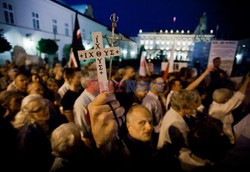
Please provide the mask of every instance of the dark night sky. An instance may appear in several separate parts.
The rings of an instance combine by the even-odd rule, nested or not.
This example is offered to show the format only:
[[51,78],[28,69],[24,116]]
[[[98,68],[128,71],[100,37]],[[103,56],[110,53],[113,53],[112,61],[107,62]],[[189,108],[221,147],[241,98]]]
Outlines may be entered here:
[[[248,23],[249,19],[249,5],[247,5],[247,1],[241,0],[189,0],[61,0],[70,5],[85,4],[92,4],[95,20],[108,26],[112,26],[109,20],[110,15],[114,12],[119,16],[117,30],[122,33],[128,36],[136,36],[140,28],[145,32],[149,32],[168,29],[189,30],[193,31],[198,24],[200,16],[202,16],[203,12],[206,12],[208,19],[208,30],[212,29],[215,30],[218,23],[219,29],[218,34],[219,38],[230,39],[239,39],[250,38],[250,27]],[[174,26],[173,22],[173,17],[176,15],[177,19]]]

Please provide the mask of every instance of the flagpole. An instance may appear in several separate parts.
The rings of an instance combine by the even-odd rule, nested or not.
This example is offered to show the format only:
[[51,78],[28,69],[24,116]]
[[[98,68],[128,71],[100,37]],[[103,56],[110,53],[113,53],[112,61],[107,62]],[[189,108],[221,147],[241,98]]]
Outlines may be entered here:
[[[175,41],[174,39],[171,51],[170,58],[169,60],[172,64],[170,64],[169,69],[170,72],[173,72],[174,69],[173,69],[175,57],[174,58],[175,45]],[[171,60],[172,61],[170,61],[170,60]]]
[[176,18],[174,15],[173,20],[173,32],[175,30],[175,26]]
[[[112,70],[112,57],[110,57],[109,71],[109,80],[111,83],[111,78],[112,74],[111,76]],[[113,22],[112,20],[112,34],[111,35],[114,39],[114,30],[116,26],[116,22]],[[111,42],[111,47],[115,46],[114,45],[113,39]]]
[[[112,27],[111,42],[111,47],[115,46],[114,45],[114,37],[115,39],[114,35],[114,31],[116,26],[117,26],[116,24],[119,18],[118,17],[114,12],[110,17],[110,19],[112,23]],[[108,77],[110,82],[111,82],[111,78],[112,74],[111,76],[112,70],[112,57],[110,57],[109,70],[109,77]]]

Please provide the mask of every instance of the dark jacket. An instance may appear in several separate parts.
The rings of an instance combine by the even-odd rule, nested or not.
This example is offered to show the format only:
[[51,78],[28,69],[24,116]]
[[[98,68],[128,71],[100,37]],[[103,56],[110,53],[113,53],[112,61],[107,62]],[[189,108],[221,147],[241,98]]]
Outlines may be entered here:
[[22,127],[19,131],[17,137],[17,146],[19,155],[20,171],[27,171],[25,172],[33,171],[37,171],[41,172],[48,171],[51,165],[52,161],[50,142],[47,136],[43,130],[38,124],[34,123],[30,123]]

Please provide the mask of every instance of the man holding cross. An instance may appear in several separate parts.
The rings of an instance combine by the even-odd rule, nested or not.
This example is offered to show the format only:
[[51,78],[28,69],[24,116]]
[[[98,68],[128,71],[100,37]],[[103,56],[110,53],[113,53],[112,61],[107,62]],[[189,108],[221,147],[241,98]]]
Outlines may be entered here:
[[[88,112],[87,108],[88,104],[94,100],[97,95],[101,92],[110,92],[109,83],[107,79],[107,76],[105,60],[104,58],[108,56],[111,57],[118,56],[120,51],[119,47],[103,48],[102,36],[101,32],[93,32],[94,50],[78,51],[78,55],[80,59],[80,60],[95,59],[96,59],[96,61],[97,75],[92,76],[88,75],[85,79],[87,83],[87,87],[85,90],[79,97],[76,101],[74,106],[75,122],[76,123],[81,127],[85,137],[89,138],[91,136],[90,121]],[[97,83],[97,79],[98,77],[98,81]]]
[[87,82],[87,86],[86,88],[76,100],[74,104],[74,109],[73,107],[74,113],[74,122],[79,125],[83,133],[83,136],[87,139],[91,139],[92,137],[90,123],[89,114],[87,108],[90,102],[92,102],[99,93],[99,89],[97,79],[97,75],[90,74],[91,71],[90,70],[87,74],[83,75],[82,80]]

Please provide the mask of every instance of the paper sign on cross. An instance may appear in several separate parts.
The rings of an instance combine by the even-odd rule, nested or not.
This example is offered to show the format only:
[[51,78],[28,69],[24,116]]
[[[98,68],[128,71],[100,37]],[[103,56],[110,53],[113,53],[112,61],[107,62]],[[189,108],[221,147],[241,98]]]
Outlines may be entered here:
[[94,49],[90,50],[84,50],[78,51],[78,55],[80,60],[82,61],[83,60],[96,59],[97,72],[99,85],[100,87],[100,92],[110,91],[109,90],[109,83],[107,77],[106,66],[105,61],[105,57],[112,57],[119,56],[120,54],[120,49],[119,47],[103,48],[102,32],[93,32],[92,35],[93,40],[94,44]]

